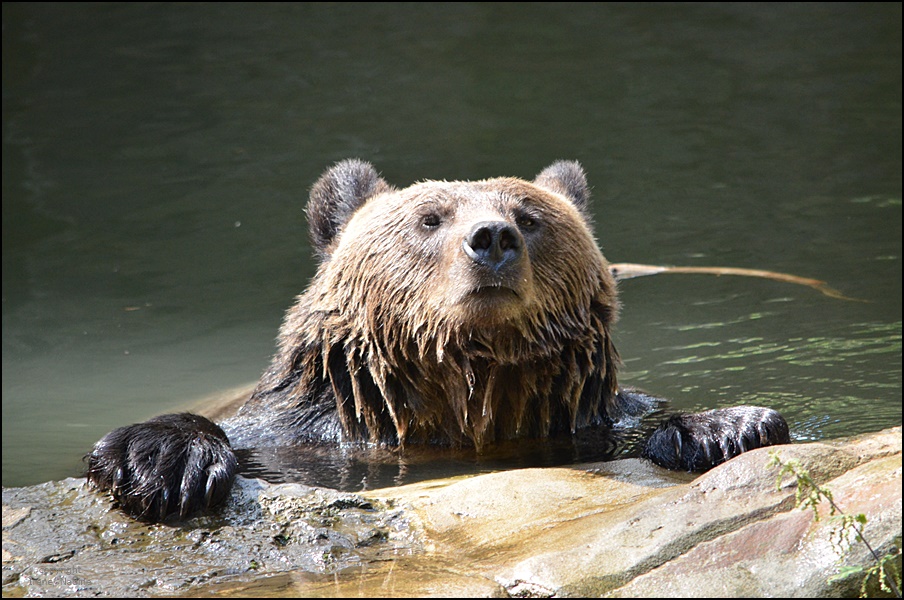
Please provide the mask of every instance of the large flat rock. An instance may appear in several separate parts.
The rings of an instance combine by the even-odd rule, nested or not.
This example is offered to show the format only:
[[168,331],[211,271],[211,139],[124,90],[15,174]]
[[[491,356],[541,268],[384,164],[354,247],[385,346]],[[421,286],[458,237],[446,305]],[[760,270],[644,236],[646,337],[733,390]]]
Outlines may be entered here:
[[75,479],[4,491],[3,534],[3,596],[38,595],[150,596],[155,595],[454,596],[817,596],[857,594],[861,578],[829,579],[843,566],[869,566],[872,559],[861,541],[832,542],[835,524],[822,505],[818,521],[813,511],[795,508],[796,483],[788,476],[777,486],[777,470],[766,466],[771,452],[800,461],[818,483],[829,488],[843,511],[867,515],[866,538],[882,553],[901,541],[901,427],[848,440],[785,446],[749,452],[701,476],[669,472],[635,459],[562,468],[526,469],[421,483],[355,494],[296,485],[271,485],[255,480],[240,480],[228,506],[217,515],[196,519],[176,527],[132,522]]

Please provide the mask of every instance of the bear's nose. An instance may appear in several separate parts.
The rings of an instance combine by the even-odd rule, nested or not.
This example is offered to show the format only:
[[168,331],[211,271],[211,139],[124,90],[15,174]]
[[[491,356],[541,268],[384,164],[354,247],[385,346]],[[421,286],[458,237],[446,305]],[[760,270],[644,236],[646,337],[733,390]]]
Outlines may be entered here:
[[516,261],[522,254],[524,244],[520,231],[515,227],[504,221],[486,221],[476,223],[464,240],[462,245],[465,252],[470,258],[479,264],[489,267],[497,271],[501,268]]

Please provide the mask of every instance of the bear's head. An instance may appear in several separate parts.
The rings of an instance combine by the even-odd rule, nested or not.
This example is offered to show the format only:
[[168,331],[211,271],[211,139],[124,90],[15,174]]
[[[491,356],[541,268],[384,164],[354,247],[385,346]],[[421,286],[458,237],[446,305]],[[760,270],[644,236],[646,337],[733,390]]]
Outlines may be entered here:
[[584,172],[576,162],[556,162],[531,181],[504,177],[472,182],[425,181],[403,189],[392,188],[366,161],[346,160],[329,169],[313,186],[307,210],[313,245],[321,260],[316,276],[287,317],[280,336],[280,352],[271,368],[271,380],[282,380],[282,393],[311,397],[312,379],[329,384],[346,438],[401,444],[408,442],[448,442],[480,445],[498,439],[550,434],[604,419],[616,389],[615,369],[617,358],[610,334],[617,310],[615,282],[592,234],[588,208],[589,192]]

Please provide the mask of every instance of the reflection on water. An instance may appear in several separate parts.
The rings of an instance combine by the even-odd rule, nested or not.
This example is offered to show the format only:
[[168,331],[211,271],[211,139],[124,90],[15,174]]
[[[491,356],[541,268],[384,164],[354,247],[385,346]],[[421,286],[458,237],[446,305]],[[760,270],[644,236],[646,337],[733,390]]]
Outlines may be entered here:
[[[652,264],[724,266],[768,269],[815,278],[867,303],[848,302],[780,282],[682,274],[625,281],[617,340],[625,365],[623,381],[671,398],[682,411],[756,401],[782,410],[799,440],[833,437],[901,423],[901,5],[777,5],[421,4],[416,11],[396,5],[294,4],[280,5],[3,4],[3,485],[22,485],[79,473],[83,453],[108,429],[191,404],[197,398],[254,381],[267,363],[283,312],[314,272],[302,214],[307,188],[334,161],[354,155],[372,161],[391,183],[511,175],[531,177],[559,157],[581,160],[595,189],[597,238],[610,260]],[[514,457],[487,468],[522,464]]]
[[638,456],[641,445],[638,441],[650,433],[663,418],[661,411],[654,411],[639,426],[628,429],[617,427],[600,436],[586,434],[567,439],[504,441],[478,453],[470,448],[455,448],[415,446],[404,450],[356,446],[338,447],[332,444],[279,448],[268,448],[238,451],[241,473],[250,477],[258,477],[274,483],[293,482],[329,487],[345,491],[370,490],[427,480],[498,471],[516,468],[547,467],[604,461],[621,457]]
[[[857,431],[873,431],[889,425],[901,411],[894,401],[901,388],[900,372],[895,373],[895,364],[901,361],[901,322],[885,324],[850,324],[844,337],[791,337],[781,341],[752,338],[729,339],[719,342],[672,348],[679,356],[662,364],[679,365],[682,371],[681,377],[692,380],[702,379],[715,373],[749,371],[762,382],[756,389],[738,390],[733,399],[744,404],[788,406],[792,414],[812,415],[802,418],[793,429],[793,439],[801,441],[819,440],[852,425],[846,418],[861,409],[856,422]],[[800,391],[788,391],[789,386],[778,380],[785,378],[794,373],[794,383]],[[870,371],[868,365],[887,364],[887,372],[879,375]]]

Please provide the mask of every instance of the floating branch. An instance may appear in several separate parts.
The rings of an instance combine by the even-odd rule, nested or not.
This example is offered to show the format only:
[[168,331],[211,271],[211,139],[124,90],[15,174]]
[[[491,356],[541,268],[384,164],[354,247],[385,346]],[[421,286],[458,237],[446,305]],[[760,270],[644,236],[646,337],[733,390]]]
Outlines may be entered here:
[[810,287],[827,296],[847,301],[868,302],[862,299],[849,297],[831,287],[824,281],[778,272],[765,270],[725,267],[708,267],[704,266],[692,267],[662,266],[631,263],[616,263],[609,266],[614,277],[618,280],[622,280],[651,275],[674,273],[692,274],[731,275],[763,278]]

